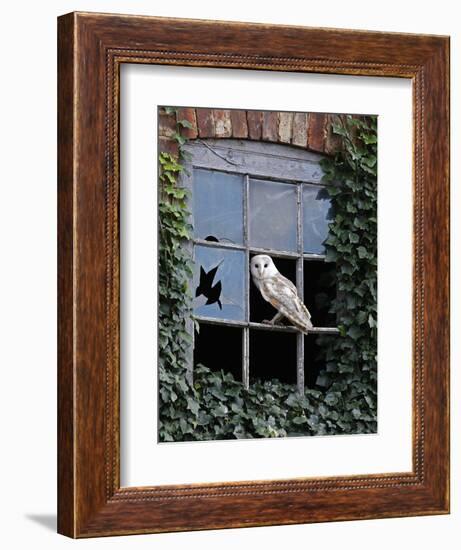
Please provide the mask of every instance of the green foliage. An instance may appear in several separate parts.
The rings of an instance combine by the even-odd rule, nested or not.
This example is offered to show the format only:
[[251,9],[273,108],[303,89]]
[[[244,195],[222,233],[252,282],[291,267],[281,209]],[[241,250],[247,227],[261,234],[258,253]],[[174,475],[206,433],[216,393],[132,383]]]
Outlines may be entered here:
[[[192,228],[189,222],[189,215],[187,209],[187,190],[177,186],[177,178],[183,169],[175,156],[162,152],[159,156],[160,181],[159,214],[159,313],[159,328],[158,335],[160,380],[163,373],[170,370],[180,372],[183,380],[191,339],[186,329],[186,321],[192,314],[191,306],[192,302],[188,282],[192,274],[192,260],[187,246],[184,246],[190,238]],[[187,392],[187,384],[182,380],[178,387]],[[161,393],[167,390],[161,385]],[[173,392],[169,397],[174,397]]]
[[160,440],[165,441],[174,441],[297,436],[345,433],[363,433],[367,431],[362,413],[351,404],[346,402],[340,392],[329,391],[325,393],[317,390],[306,389],[304,395],[300,396],[293,385],[284,384],[276,380],[253,383],[248,391],[229,373],[211,371],[202,365],[197,365],[194,370],[194,388],[184,386],[184,392],[177,393],[175,389],[184,377],[170,369],[161,372],[161,417]]
[[369,117],[364,121],[348,117],[339,120],[332,130],[343,139],[344,150],[324,162],[325,178],[335,213],[327,243],[327,258],[337,265],[337,299],[331,307],[338,317],[341,335],[337,338],[319,336],[327,367],[319,376],[316,389],[306,389],[303,395],[298,394],[295,387],[275,380],[255,382],[248,391],[229,373],[215,372],[202,365],[195,365],[193,385],[187,378],[186,359],[192,353],[190,336],[186,324],[192,313],[192,295],[188,285],[193,267],[188,242],[192,230],[187,209],[187,191],[178,186],[178,177],[182,170],[181,159],[165,153],[159,155],[161,190],[160,201],[159,310],[159,441],[175,441],[359,433],[376,432],[376,145],[376,120]]
[[327,259],[336,263],[337,298],[331,308],[338,320],[341,338],[318,337],[318,342],[324,353],[326,368],[319,376],[316,384],[331,391],[338,391],[353,407],[353,416],[365,421],[368,429],[374,432],[376,428],[377,400],[377,165],[377,117],[355,118],[348,116],[337,120],[332,130],[342,138],[343,148],[334,158],[325,159],[322,165],[325,172],[324,180],[331,198],[335,217],[330,226],[329,236],[326,242]]

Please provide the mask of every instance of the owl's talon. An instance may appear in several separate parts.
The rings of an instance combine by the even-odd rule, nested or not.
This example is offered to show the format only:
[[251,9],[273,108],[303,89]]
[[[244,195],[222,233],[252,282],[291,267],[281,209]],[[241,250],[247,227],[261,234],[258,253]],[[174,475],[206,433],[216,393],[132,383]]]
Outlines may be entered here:
[[262,321],[262,324],[264,324],[272,326],[283,326],[283,323],[277,320],[271,319],[273,320],[267,320],[267,319]]

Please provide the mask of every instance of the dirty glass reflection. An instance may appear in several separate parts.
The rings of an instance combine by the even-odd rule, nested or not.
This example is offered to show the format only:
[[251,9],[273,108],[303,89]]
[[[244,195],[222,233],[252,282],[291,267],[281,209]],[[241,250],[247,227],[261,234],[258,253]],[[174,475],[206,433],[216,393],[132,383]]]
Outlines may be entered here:
[[250,182],[249,210],[250,232],[250,246],[260,248],[269,248],[278,250],[297,251],[297,220],[296,197],[296,185],[263,180],[252,180]]
[[304,185],[303,192],[303,231],[304,253],[325,254],[325,249],[323,243],[328,235],[328,225],[331,219],[331,204],[326,190],[320,186],[308,185]]
[[245,259],[244,252],[199,246],[195,246],[195,264],[193,284],[194,308],[194,315],[237,320],[244,320],[245,309],[244,301],[245,270],[244,265]]
[[212,241],[239,244],[243,244],[243,179],[242,175],[227,174],[222,172],[199,169],[194,169],[193,178],[193,196],[194,230],[195,237]]

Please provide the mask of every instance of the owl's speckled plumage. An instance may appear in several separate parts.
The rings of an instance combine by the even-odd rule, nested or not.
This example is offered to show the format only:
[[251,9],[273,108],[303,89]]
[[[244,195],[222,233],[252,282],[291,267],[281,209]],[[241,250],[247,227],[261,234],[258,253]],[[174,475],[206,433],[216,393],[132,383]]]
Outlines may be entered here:
[[309,329],[313,328],[310,313],[298,295],[296,287],[290,280],[279,273],[271,257],[266,255],[257,255],[252,258],[250,268],[253,281],[256,286],[260,291],[263,298],[273,306],[278,312],[271,322],[273,324],[283,316],[287,318],[291,323],[303,333],[308,334]]

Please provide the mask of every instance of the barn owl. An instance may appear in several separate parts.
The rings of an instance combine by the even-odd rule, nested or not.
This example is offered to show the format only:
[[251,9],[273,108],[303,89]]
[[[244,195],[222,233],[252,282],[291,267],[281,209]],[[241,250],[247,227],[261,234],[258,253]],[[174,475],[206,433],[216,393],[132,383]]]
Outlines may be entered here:
[[253,282],[259,290],[263,298],[278,310],[278,312],[271,321],[262,321],[273,325],[283,317],[285,317],[299,330],[305,334],[313,327],[310,313],[297,294],[297,290],[295,285],[278,271],[271,257],[266,255],[256,255],[251,260],[251,271]]

